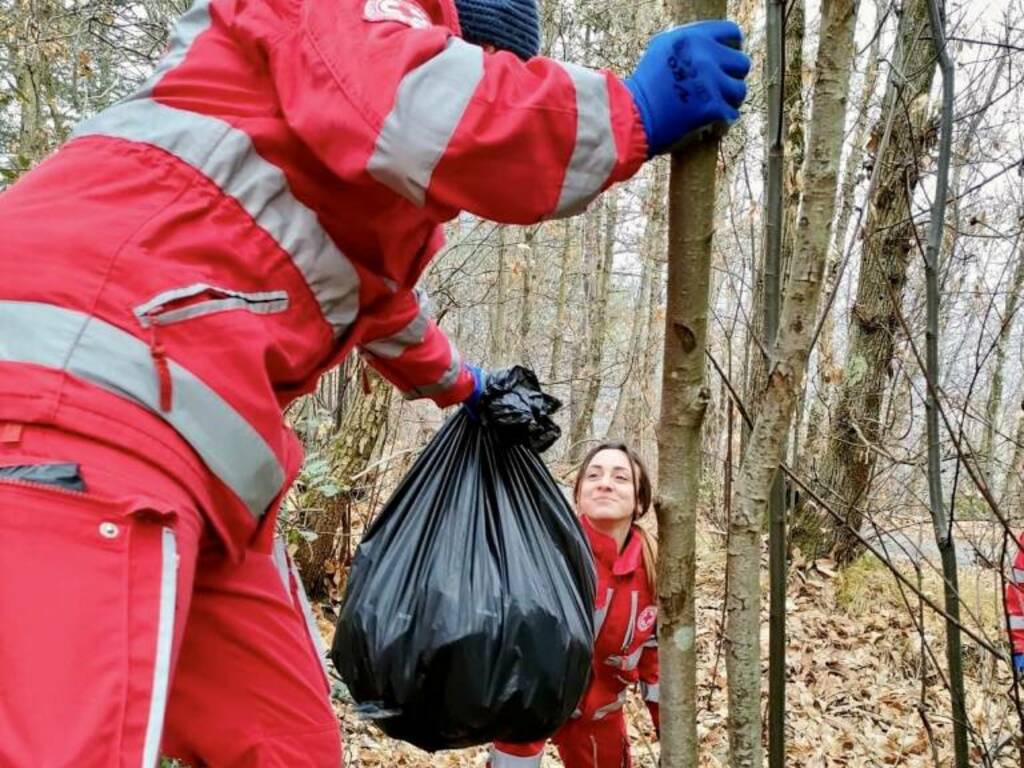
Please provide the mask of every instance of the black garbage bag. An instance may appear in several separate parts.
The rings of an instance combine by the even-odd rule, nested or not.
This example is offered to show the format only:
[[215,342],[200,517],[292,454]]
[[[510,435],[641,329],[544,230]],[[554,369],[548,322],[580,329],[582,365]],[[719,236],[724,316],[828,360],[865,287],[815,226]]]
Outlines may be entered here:
[[463,408],[450,418],[418,458],[360,544],[353,563],[330,654],[362,715],[371,718],[389,735],[430,751],[465,747],[496,740],[531,741],[549,737],[570,717],[588,682],[593,642],[594,571],[587,541],[567,501],[530,444],[547,447],[559,434],[550,416],[559,401],[540,393],[534,376],[523,368],[491,376],[473,419]]

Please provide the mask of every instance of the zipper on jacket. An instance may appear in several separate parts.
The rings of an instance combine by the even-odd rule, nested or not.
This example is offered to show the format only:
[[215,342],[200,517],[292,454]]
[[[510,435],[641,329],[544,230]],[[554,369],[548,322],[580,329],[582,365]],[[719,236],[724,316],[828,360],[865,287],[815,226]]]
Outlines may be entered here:
[[0,476],[0,485],[10,485],[30,488],[39,490],[40,489],[77,497],[88,496],[87,490],[78,490],[58,485],[12,477]]
[[195,284],[162,292],[143,304],[135,307],[133,311],[140,324],[145,328],[157,325],[168,325],[223,311],[241,310],[256,314],[271,314],[285,311],[289,307],[288,293],[282,290],[259,292],[240,292],[203,283]]
[[165,349],[159,339],[157,329],[158,325],[154,322],[150,327],[150,351],[154,364],[157,378],[159,397],[159,407],[162,413],[169,413],[172,409],[172,381]]

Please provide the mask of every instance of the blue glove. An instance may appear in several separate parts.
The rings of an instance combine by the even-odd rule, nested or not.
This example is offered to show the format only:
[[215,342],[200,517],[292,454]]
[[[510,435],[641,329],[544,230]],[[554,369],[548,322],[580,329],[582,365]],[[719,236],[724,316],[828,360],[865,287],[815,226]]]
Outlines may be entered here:
[[478,366],[467,364],[467,368],[473,376],[474,382],[474,388],[472,392],[464,402],[464,404],[470,416],[476,421],[477,415],[475,408],[485,388],[487,376],[485,371]]
[[739,118],[739,108],[746,96],[747,88],[744,80],[751,66],[749,57],[739,49],[743,42],[742,31],[733,21],[718,20],[697,22],[673,28],[653,37],[634,72],[625,82],[635,101],[647,136],[649,156],[671,151],[716,131],[722,132]]
[[1012,655],[1012,661],[1018,678],[1024,678],[1024,652],[1017,652]]

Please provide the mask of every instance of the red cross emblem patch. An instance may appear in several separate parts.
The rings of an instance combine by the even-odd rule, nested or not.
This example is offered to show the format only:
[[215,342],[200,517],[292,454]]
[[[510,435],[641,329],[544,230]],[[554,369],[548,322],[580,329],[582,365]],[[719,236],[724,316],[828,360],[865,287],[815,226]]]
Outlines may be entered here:
[[655,623],[657,615],[657,610],[656,606],[649,606],[640,613],[636,625],[637,630],[643,632],[649,630]]

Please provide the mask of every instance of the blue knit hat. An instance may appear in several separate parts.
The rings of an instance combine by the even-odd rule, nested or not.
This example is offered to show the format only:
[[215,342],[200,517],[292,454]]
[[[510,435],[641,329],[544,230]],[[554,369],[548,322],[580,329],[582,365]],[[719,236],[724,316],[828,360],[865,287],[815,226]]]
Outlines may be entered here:
[[480,45],[491,44],[500,49],[511,51],[524,60],[537,55],[540,46],[539,21],[535,0],[455,0],[463,36],[466,41]]

